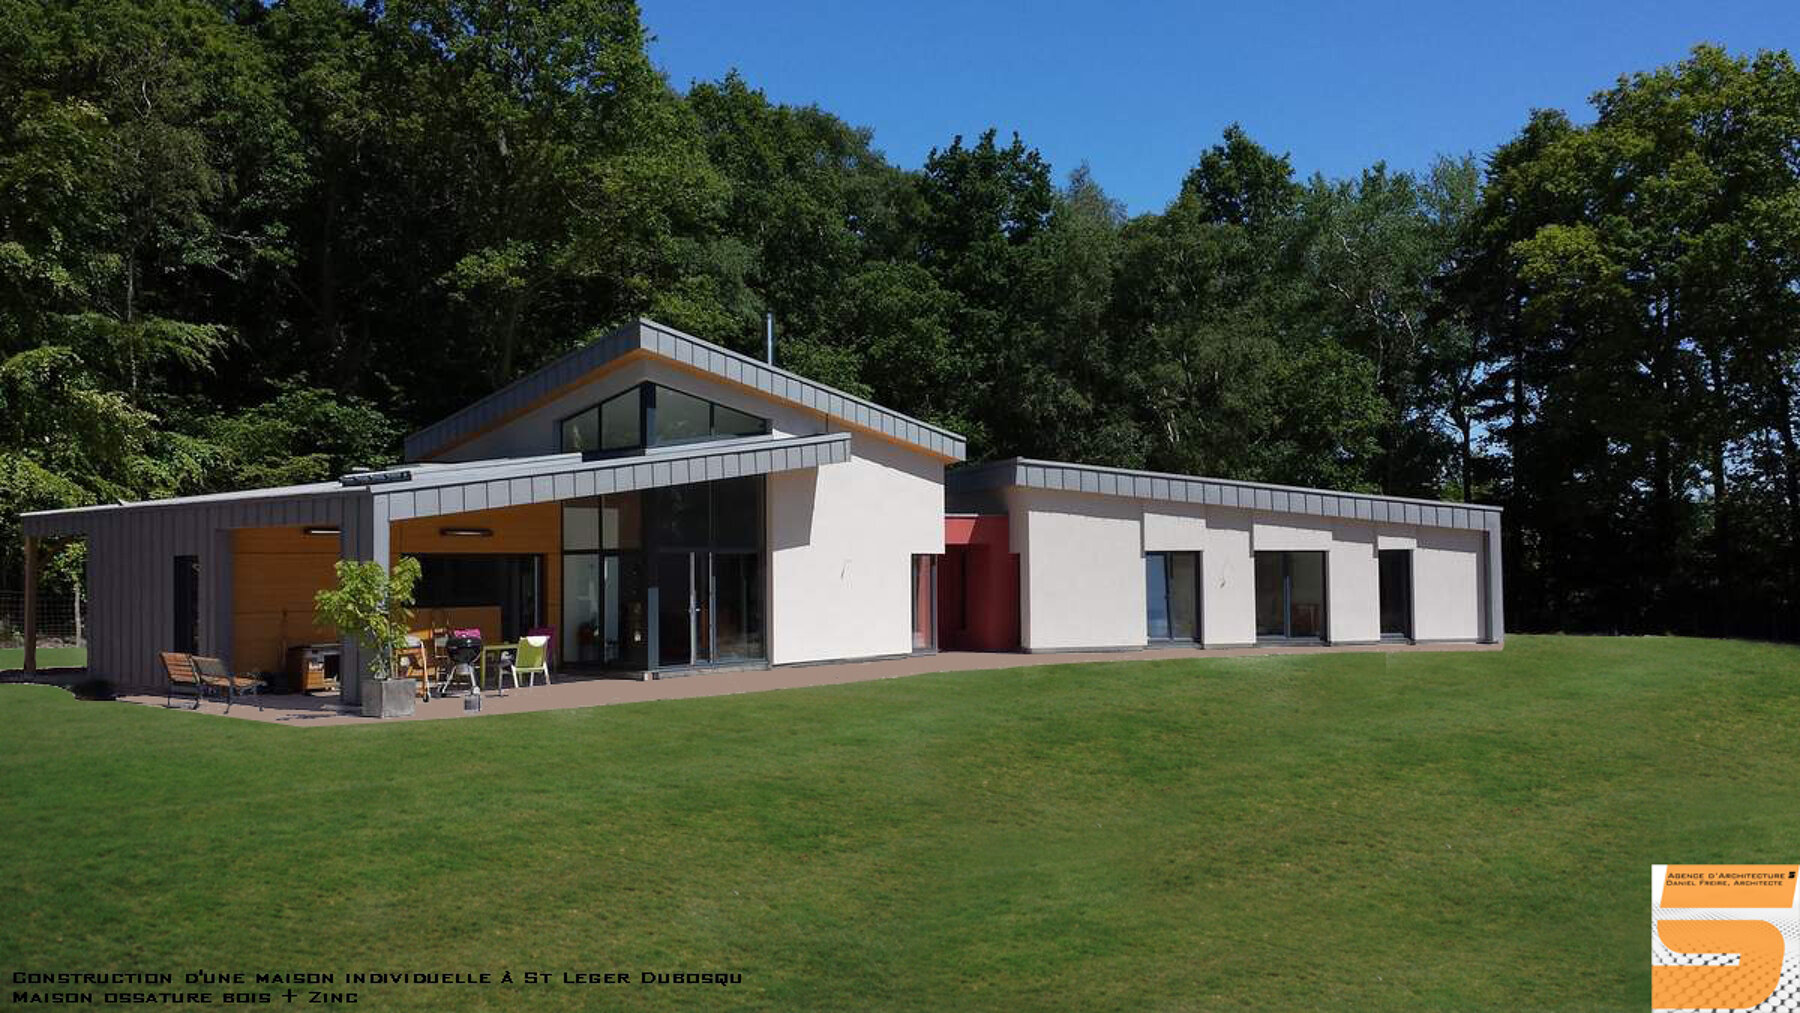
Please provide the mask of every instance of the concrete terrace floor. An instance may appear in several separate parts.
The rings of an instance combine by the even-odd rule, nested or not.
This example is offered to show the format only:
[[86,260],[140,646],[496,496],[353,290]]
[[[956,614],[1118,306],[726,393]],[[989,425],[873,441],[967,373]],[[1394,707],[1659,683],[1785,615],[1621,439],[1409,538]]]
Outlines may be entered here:
[[[694,698],[871,681],[931,673],[981,671],[1060,664],[1325,653],[1501,650],[1500,645],[1457,643],[1274,647],[1219,649],[1168,648],[1110,652],[1066,653],[1030,653],[945,652],[891,659],[754,669],[736,669],[649,681],[585,678],[484,694],[480,714],[466,712],[462,694],[420,702],[413,717],[387,720],[430,720]],[[208,698],[196,712],[303,727],[380,723],[382,719],[364,718],[356,708],[341,704],[335,695],[272,695],[264,698],[259,711],[254,698],[240,700],[227,711],[225,704]],[[165,707],[166,695],[132,694],[119,696],[120,702]],[[192,699],[176,698],[175,708],[193,710]]]

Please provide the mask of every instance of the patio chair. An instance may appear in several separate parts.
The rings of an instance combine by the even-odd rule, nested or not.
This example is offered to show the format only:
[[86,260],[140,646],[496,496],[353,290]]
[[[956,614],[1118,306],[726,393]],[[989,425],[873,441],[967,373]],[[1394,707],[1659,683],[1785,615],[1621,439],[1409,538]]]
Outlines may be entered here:
[[204,691],[210,689],[223,695],[228,712],[236,698],[244,696],[255,696],[259,711],[263,710],[262,691],[267,685],[261,678],[232,674],[220,659],[200,656],[191,656],[190,661]]
[[547,647],[550,637],[542,635],[529,635],[521,639],[512,667],[512,675],[515,687],[519,689],[519,676],[524,673],[527,677],[526,686],[535,685],[535,680],[539,675],[543,676],[546,686],[550,684]]
[[405,639],[405,646],[398,651],[396,656],[397,676],[403,678],[413,678],[418,681],[417,696],[421,699],[429,699],[431,684],[431,667],[429,661],[430,651],[425,638],[417,634],[408,634]]
[[161,652],[160,657],[167,679],[167,692],[166,707],[172,707],[173,696],[179,694],[193,697],[193,709],[199,709],[205,689],[196,673],[191,659],[188,655],[175,652]]
[[433,688],[441,698],[444,694],[443,689],[453,666],[448,654],[448,642],[452,631],[446,626],[433,625],[427,646],[428,658],[427,667],[432,677],[431,681],[436,685],[428,685],[428,696]]

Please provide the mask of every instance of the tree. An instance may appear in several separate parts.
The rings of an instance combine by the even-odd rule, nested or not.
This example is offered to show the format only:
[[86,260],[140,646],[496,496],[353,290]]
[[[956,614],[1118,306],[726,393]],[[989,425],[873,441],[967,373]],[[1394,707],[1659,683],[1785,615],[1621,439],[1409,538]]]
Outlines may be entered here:
[[[1625,78],[1595,99],[1596,123],[1577,128],[1558,114],[1539,114],[1491,160],[1489,182],[1449,287],[1492,351],[1491,414],[1513,464],[1508,489],[1519,579],[1513,581],[1530,622],[1565,621],[1592,628],[1663,630],[1696,621],[1695,601],[1710,602],[1707,626],[1735,623],[1744,613],[1730,591],[1746,577],[1731,531],[1743,500],[1791,482],[1793,456],[1751,463],[1750,446],[1780,443],[1794,422],[1784,403],[1795,326],[1793,257],[1794,216],[1775,209],[1791,206],[1800,166],[1793,156],[1800,78],[1784,53],[1742,59],[1702,46],[1679,65]],[[1793,601],[1800,515],[1790,512],[1779,533],[1782,596]],[[1777,406],[1763,415],[1741,409],[1757,402]]]
[[315,596],[316,623],[333,627],[359,645],[368,656],[369,676],[380,681],[391,677],[397,652],[404,646],[411,627],[415,586],[422,572],[418,559],[403,555],[390,570],[377,561],[340,560],[335,564],[336,586],[318,591]]

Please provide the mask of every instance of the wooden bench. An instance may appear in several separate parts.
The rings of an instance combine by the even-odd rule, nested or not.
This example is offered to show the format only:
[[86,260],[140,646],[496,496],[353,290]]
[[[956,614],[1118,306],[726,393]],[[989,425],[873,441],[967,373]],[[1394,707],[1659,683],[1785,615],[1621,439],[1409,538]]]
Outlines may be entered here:
[[227,712],[237,697],[251,695],[256,697],[259,711],[263,709],[262,692],[267,686],[260,678],[232,674],[220,659],[200,656],[190,656],[190,661],[204,692],[208,690],[222,694],[225,698]]
[[262,691],[267,687],[263,680],[251,677],[231,674],[220,659],[189,655],[177,652],[161,652],[160,657],[167,676],[168,695],[165,706],[172,706],[173,696],[177,694],[194,697],[193,709],[198,709],[202,700],[208,695],[216,694],[225,700],[227,712],[238,697],[256,695],[258,710],[262,709]]
[[160,656],[167,678],[167,698],[165,706],[172,706],[173,695],[193,696],[194,701],[193,708],[198,710],[202,698],[205,694],[205,688],[194,668],[193,660],[189,655],[173,652],[162,652]]

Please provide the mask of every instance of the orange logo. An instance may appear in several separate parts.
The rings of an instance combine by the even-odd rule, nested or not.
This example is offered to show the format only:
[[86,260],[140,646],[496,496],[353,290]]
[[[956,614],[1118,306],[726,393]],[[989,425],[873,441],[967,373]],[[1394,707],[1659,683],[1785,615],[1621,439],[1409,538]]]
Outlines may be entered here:
[[[1663,946],[1677,955],[1698,958],[1692,963],[1652,966],[1652,1005],[1661,1010],[1745,1009],[1767,1001],[1780,986],[1785,954],[1784,936],[1776,921],[1786,924],[1792,917],[1797,882],[1795,866],[1743,865],[1667,866],[1654,921],[1656,934]],[[1745,910],[1770,910],[1770,920],[1732,915]],[[1673,909],[1695,909],[1693,918],[1671,917]]]
[[1652,1006],[1658,1009],[1740,1009],[1757,1006],[1771,996],[1779,983],[1784,953],[1784,941],[1779,928],[1767,921],[1736,920],[1732,921],[1659,920],[1656,928],[1664,944],[1674,951],[1693,954],[1712,953],[1738,954],[1738,966],[1652,966]]

